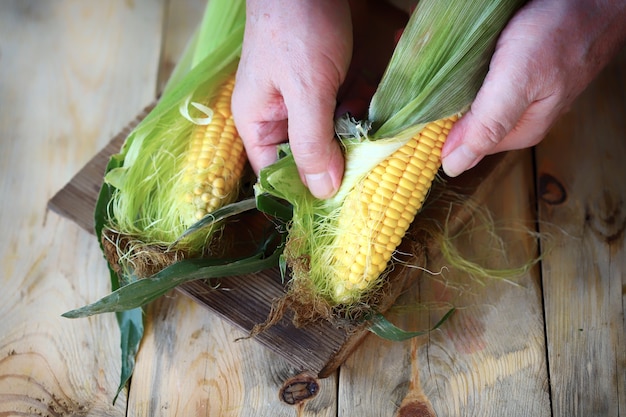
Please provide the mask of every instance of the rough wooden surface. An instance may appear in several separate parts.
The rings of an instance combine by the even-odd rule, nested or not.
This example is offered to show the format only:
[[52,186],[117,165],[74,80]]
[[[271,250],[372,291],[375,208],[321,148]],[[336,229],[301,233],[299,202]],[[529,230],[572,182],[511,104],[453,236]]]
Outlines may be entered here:
[[537,150],[537,166],[540,228],[545,232],[545,259],[542,265],[548,357],[552,387],[552,402],[555,415],[581,415],[616,416],[626,414],[626,323],[624,313],[626,302],[626,248],[624,244],[624,233],[626,226],[626,60],[624,52],[614,65],[604,72],[554,128],[547,139]]
[[[393,320],[406,327],[425,328],[436,321],[451,303],[461,307],[441,329],[410,342],[390,343],[369,335],[337,373],[319,381],[318,395],[300,406],[287,405],[279,396],[285,382],[302,371],[251,339],[235,342],[244,333],[176,291],[149,307],[146,333],[131,386],[112,406],[111,400],[119,379],[119,340],[116,321],[110,314],[83,320],[64,320],[59,314],[109,292],[107,272],[94,237],[73,222],[46,210],[46,202],[135,115],[153,100],[204,3],[198,0],[172,2],[148,1],[83,2],[66,0],[49,2],[15,0],[0,2],[0,191],[6,198],[0,209],[0,262],[2,266],[0,302],[0,415],[121,416],[409,416],[413,415],[462,416],[621,416],[626,408],[624,293],[624,225],[626,129],[626,58],[624,54],[598,79],[534,152],[520,152],[510,172],[502,177],[488,202],[497,224],[513,225],[503,238],[509,263],[516,266],[535,251],[535,239],[521,228],[539,218],[542,263],[511,282],[488,281],[485,286],[448,268],[443,275],[427,275],[401,299],[414,308],[394,311]],[[483,256],[488,236],[459,242],[459,248]],[[432,270],[438,272],[438,259],[431,259]]]
[[109,290],[106,271],[92,236],[70,221],[46,212],[46,202],[127,122],[129,117],[153,99],[161,44],[159,37],[163,18],[163,3],[158,1],[129,3],[121,2],[45,2],[16,0],[0,2],[0,190],[6,197],[0,209],[0,227],[3,237],[0,244],[1,283],[0,302],[0,415],[78,416],[82,415],[125,416],[127,404],[126,394],[113,406],[112,397],[119,379],[119,333],[114,330],[117,325],[114,316],[106,315],[83,321],[64,321],[59,315],[80,300],[92,299]]

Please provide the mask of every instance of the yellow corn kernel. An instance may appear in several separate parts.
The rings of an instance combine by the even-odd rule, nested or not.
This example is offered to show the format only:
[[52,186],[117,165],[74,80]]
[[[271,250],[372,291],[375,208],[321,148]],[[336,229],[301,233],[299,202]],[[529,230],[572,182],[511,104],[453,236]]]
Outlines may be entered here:
[[199,125],[195,126],[191,135],[191,142],[188,149],[183,178],[185,188],[195,195],[203,196],[200,198],[192,198],[188,195],[184,196],[187,201],[191,200],[193,204],[194,219],[189,219],[191,223],[223,206],[232,202],[236,199],[239,189],[239,183],[247,160],[242,140],[236,130],[230,107],[231,98],[234,87],[235,79],[234,74],[222,84],[208,106],[213,110],[212,121],[207,125]]
[[[333,268],[336,272],[335,300],[339,302],[348,302],[360,293],[369,283],[373,283],[385,269],[393,254],[423,203],[440,166],[441,149],[449,131],[457,117],[450,118],[428,124],[418,135],[377,166],[364,180],[364,187],[358,187],[348,195],[340,213],[338,222],[339,230],[334,247],[336,251],[332,258]],[[357,230],[360,225],[367,225],[367,229]],[[356,246],[355,250],[347,249]]]

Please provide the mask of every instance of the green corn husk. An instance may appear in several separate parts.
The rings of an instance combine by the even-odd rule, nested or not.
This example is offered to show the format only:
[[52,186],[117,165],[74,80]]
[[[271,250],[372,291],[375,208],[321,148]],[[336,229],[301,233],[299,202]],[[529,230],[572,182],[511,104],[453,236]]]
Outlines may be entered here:
[[[185,158],[189,145],[191,132],[195,126],[191,119],[203,117],[188,108],[199,102],[209,101],[218,86],[236,70],[240,53],[245,18],[243,2],[211,2],[207,6],[205,19],[183,59],[166,86],[164,93],[158,104],[127,138],[119,154],[114,155],[105,176],[104,192],[110,193],[106,199],[106,212],[97,212],[102,218],[101,231],[107,229],[115,235],[128,236],[133,243],[125,246],[138,245],[137,251],[147,251],[142,244],[164,248],[182,250],[185,254],[198,255],[209,239],[210,233],[196,233],[181,238],[184,232],[196,222],[193,207],[181,197],[181,187]],[[130,260],[127,265],[131,270],[123,273],[131,274],[133,266]],[[126,253],[120,253],[121,263]],[[222,20],[213,21],[218,15]],[[218,32],[215,27],[224,29]]]
[[373,168],[404,144],[428,123],[463,113],[468,109],[483,81],[499,34],[513,14],[524,3],[519,0],[448,1],[421,0],[413,14],[395,50],[391,60],[370,104],[367,120],[358,121],[345,118],[337,121],[336,128],[345,155],[346,167],[342,184],[336,195],[329,200],[320,200],[313,197],[299,179],[293,157],[285,150],[287,156],[262,171],[256,190],[257,194],[267,193],[286,200],[293,205],[293,218],[285,251],[286,262],[293,268],[291,281],[295,293],[301,294],[295,304],[324,305],[320,314],[330,310],[348,312],[361,306],[372,307],[372,300],[379,300],[380,282],[373,284],[365,292],[346,295],[337,290],[332,270],[327,265],[325,252],[332,250],[335,243],[335,216],[347,196]]

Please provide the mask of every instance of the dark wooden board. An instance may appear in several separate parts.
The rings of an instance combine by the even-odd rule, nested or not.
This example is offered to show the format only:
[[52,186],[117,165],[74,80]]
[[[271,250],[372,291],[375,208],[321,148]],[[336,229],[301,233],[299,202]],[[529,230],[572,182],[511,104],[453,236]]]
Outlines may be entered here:
[[[291,317],[288,313],[280,322],[254,337],[260,343],[282,356],[297,369],[310,372],[322,377],[328,376],[338,368],[369,332],[363,325],[349,329],[335,326],[328,322],[322,321],[297,329],[291,322]],[[285,289],[280,273],[276,268],[259,273],[223,279],[217,289],[201,279],[178,287],[179,291],[190,297],[231,323],[249,333],[255,325],[265,321],[274,301],[284,295]],[[87,231],[94,233],[94,223],[93,214],[106,166],[111,155],[118,152],[129,133],[154,107],[154,103],[147,107],[80,170],[48,203],[48,208],[54,212],[73,221]],[[453,223],[462,224],[465,217],[471,214],[471,204],[463,205],[464,199],[479,202],[486,192],[490,191],[499,170],[505,169],[516,155],[510,153],[487,158],[471,171],[457,178],[437,182],[431,192],[430,201],[416,221],[422,216],[434,217],[443,222],[445,218],[451,219]],[[390,275],[394,289],[378,308],[383,311],[390,307],[403,289],[422,275],[418,269],[398,267]],[[456,202],[450,214],[449,201],[437,198],[437,194],[454,189]],[[428,247],[426,252],[437,253],[437,248]]]

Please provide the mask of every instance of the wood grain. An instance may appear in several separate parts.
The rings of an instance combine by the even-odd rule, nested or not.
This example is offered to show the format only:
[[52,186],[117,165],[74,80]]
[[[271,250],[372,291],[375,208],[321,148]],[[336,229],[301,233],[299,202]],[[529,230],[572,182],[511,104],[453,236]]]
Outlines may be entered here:
[[594,82],[560,121],[537,151],[540,228],[548,235],[543,245],[546,249],[543,265],[543,285],[545,300],[546,324],[554,416],[623,416],[626,409],[626,348],[626,325],[624,319],[626,276],[626,248],[623,243],[626,223],[626,118],[626,49],[615,62]]
[[71,220],[87,231],[95,234],[94,225],[94,211],[102,184],[102,180],[110,156],[119,152],[127,136],[149,112],[157,104],[154,98],[137,116],[123,127],[100,152],[93,156],[67,184],[49,200],[47,207],[52,211]]
[[[543,329],[544,329],[539,270],[535,268],[509,279],[487,278],[479,281],[466,274],[460,274],[451,268],[450,276],[439,286],[432,280],[421,288],[426,300],[449,300],[461,308],[442,331],[433,333],[420,350],[419,361],[424,364],[420,372],[425,392],[439,416],[551,416]],[[489,233],[468,227],[472,234],[458,243],[470,259],[482,260],[483,265],[504,269],[524,265],[537,256],[538,250],[533,221],[535,205],[532,163],[529,152],[523,152],[520,158],[500,180],[499,191],[486,200],[486,206],[493,214],[495,231],[502,242],[495,241]]]
[[[424,329],[436,322],[451,304],[462,307],[442,328],[408,343],[390,343],[369,334],[340,368],[319,382],[318,394],[298,407],[282,402],[278,392],[302,369],[255,340],[235,340],[247,333],[187,296],[174,291],[150,306],[146,320],[148,326],[132,383],[113,406],[111,400],[119,378],[119,332],[112,314],[73,321],[59,317],[62,312],[98,298],[110,291],[106,268],[94,237],[82,229],[92,222],[91,214],[76,223],[46,211],[46,203],[143,108],[154,100],[179,52],[205,1],[118,0],[107,2],[7,0],[0,3],[0,192],[6,198],[0,208],[0,284],[0,415],[109,416],[177,416],[200,415],[255,416],[407,416],[424,414],[496,416],[623,416],[626,405],[624,294],[624,182],[626,91],[624,54],[594,83],[537,149],[534,165],[523,152],[507,176],[507,168],[489,177],[495,193],[480,192],[473,197],[488,203],[498,224],[510,219],[535,219],[532,177],[536,179],[542,257],[541,267],[517,278],[517,285],[495,281],[484,287],[447,269],[444,276],[423,273],[388,316],[406,328]],[[516,228],[505,233],[506,253],[513,265],[533,252],[532,238]],[[480,257],[485,253],[484,243],[457,242],[470,255]],[[437,273],[442,262],[432,252],[428,264]],[[460,215],[455,219],[462,228],[473,217]],[[484,237],[475,236],[473,242],[490,242]],[[481,182],[480,171],[470,171]]]
[[[71,222],[46,211],[46,202],[125,123],[129,114],[135,114],[152,96],[154,88],[142,89],[140,85],[155,84],[155,69],[160,47],[157,34],[162,18],[162,4],[154,1],[129,4],[122,1],[90,3],[68,1],[42,2],[21,0],[0,2],[0,141],[0,192],[8,197],[0,207],[0,263],[2,267],[0,301],[0,415],[82,416],[87,415],[125,416],[126,396],[112,406],[112,399],[119,380],[119,339],[114,316],[110,315],[75,322],[61,317],[61,313],[109,290],[107,272],[92,236]],[[124,95],[123,102],[113,98]]]
[[[180,416],[199,415],[242,416],[294,416],[294,407],[280,400],[279,393],[284,381],[300,373],[299,369],[292,366],[280,356],[251,339],[241,339],[247,335],[215,314],[208,314],[204,307],[177,292],[173,293],[150,306],[145,339],[138,358],[138,363],[131,388],[129,402],[129,416],[164,415]],[[328,417],[336,415],[336,378],[330,377],[319,381],[319,393],[302,407],[300,416],[319,416]]]

